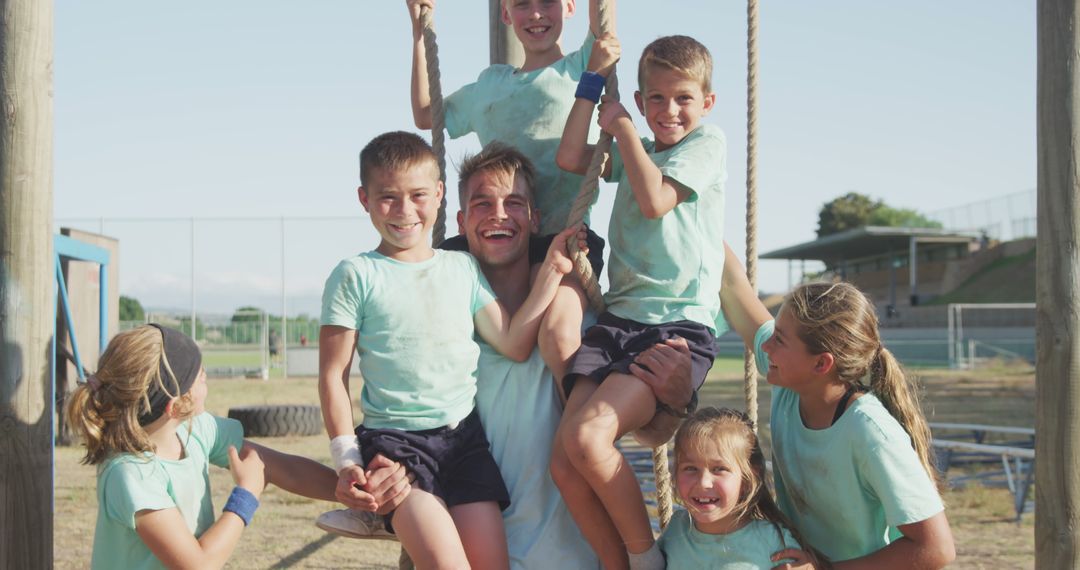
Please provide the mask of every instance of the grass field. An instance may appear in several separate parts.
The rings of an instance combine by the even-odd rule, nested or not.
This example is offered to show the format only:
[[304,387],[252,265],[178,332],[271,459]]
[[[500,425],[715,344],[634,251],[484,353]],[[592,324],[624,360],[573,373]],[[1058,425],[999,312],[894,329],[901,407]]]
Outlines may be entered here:
[[[398,545],[391,542],[339,539],[323,533],[312,524],[317,515],[335,505],[292,496],[271,487],[263,495],[262,504],[251,527],[247,529],[231,561],[229,568],[396,568]],[[1034,424],[1034,371],[1029,368],[1002,367],[971,373],[933,370],[922,375],[923,406],[930,421],[1029,426]],[[959,555],[953,568],[976,569],[1034,568],[1033,514],[1026,514],[1018,527],[1013,521],[1012,498],[1007,490],[972,487],[947,491],[944,496]],[[56,479],[54,555],[57,568],[85,568],[89,564],[96,513],[95,476],[93,468],[77,464],[81,454],[77,447],[56,449]],[[282,380],[211,380],[208,407],[211,412],[224,416],[230,407],[240,405],[318,403],[314,378]],[[743,408],[741,360],[719,359],[701,393],[701,404]],[[326,436],[260,439],[260,443],[329,463]],[[229,471],[215,468],[211,472],[215,504],[220,509],[233,485]],[[769,389],[763,384],[758,391],[763,441],[768,445]]]

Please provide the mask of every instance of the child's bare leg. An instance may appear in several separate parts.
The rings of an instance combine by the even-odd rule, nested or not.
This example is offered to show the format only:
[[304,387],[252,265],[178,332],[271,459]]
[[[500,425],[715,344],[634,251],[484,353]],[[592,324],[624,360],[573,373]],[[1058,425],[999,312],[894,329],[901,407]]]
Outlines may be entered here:
[[[556,379],[560,379],[564,376],[570,360],[580,346],[582,334],[581,329],[583,313],[587,305],[587,299],[575,276],[569,275],[562,280],[555,297],[546,312],[538,334],[538,341],[542,357]],[[559,392],[565,401],[567,395],[562,394],[561,382],[558,382]]]
[[568,399],[562,421],[554,437],[550,470],[552,477],[564,499],[566,505],[584,537],[598,556],[603,567],[608,569],[628,567],[627,552],[619,533],[603,505],[589,484],[571,463],[565,452],[562,442],[564,427],[569,417],[582,408],[598,387],[595,381],[581,377],[575,384]]
[[619,437],[648,423],[655,413],[656,401],[651,389],[647,384],[629,374],[611,373],[584,405],[572,414],[566,427],[563,442],[569,460],[588,483],[602,502],[630,553],[637,554],[650,549],[655,542],[640,487],[629,464],[614,444]]
[[417,568],[430,569],[456,569],[469,568],[469,563],[454,521],[442,500],[427,492],[414,489],[394,512],[392,524],[400,542],[414,562]]
[[481,569],[502,569],[509,568],[509,556],[502,514],[496,502],[487,501],[460,505],[450,508],[450,514],[453,519],[471,567]]

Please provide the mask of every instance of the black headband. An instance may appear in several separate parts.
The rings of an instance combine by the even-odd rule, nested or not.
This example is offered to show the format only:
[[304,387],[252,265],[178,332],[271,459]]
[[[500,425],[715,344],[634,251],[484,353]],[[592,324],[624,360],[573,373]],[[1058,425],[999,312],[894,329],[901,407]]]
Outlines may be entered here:
[[[174,329],[151,323],[150,325],[161,331],[163,342],[163,358],[159,370],[161,384],[152,381],[146,392],[151,409],[138,417],[139,426],[146,426],[161,417],[169,401],[188,392],[201,371],[201,353],[195,342],[188,336]],[[166,359],[173,372],[171,376],[165,364]]]

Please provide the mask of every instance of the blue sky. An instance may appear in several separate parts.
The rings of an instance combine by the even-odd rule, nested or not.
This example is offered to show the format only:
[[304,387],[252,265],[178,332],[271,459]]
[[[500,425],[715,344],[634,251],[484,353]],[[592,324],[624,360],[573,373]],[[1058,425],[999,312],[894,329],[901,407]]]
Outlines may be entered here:
[[[410,31],[404,0],[291,2],[243,0],[163,4],[121,0],[90,2],[59,0],[55,6],[55,215],[58,220],[112,218],[265,217],[261,222],[209,222],[196,224],[196,296],[200,310],[227,312],[239,304],[255,304],[279,311],[284,281],[289,312],[316,312],[322,282],[337,259],[374,247],[376,239],[356,199],[357,153],[366,141],[382,131],[412,128],[408,98]],[[759,252],[813,239],[820,205],[845,192],[860,191],[899,207],[933,211],[1035,187],[1035,3],[1013,0],[883,1],[762,2],[759,36]],[[700,39],[713,52],[718,106],[708,118],[728,133],[730,171],[724,233],[737,251],[743,251],[745,183],[745,4],[711,0],[621,1],[617,21],[627,60],[620,68],[623,98],[632,97],[633,65],[643,46],[656,37],[679,32]],[[121,239],[121,290],[152,306],[185,308],[191,302],[191,222],[123,222],[106,223],[105,232]],[[445,92],[471,81],[488,61],[486,1],[442,0],[436,14]],[[761,266],[760,288],[777,292],[787,287],[787,264],[769,261]],[[588,25],[584,3],[565,29],[564,49],[577,49]],[[472,136],[454,141],[447,150],[451,163],[479,146]],[[284,249],[278,230],[281,216],[343,217],[335,221],[288,222]],[[613,188],[609,188],[593,215],[595,227],[605,231]],[[81,220],[70,225],[96,230],[100,223]]]

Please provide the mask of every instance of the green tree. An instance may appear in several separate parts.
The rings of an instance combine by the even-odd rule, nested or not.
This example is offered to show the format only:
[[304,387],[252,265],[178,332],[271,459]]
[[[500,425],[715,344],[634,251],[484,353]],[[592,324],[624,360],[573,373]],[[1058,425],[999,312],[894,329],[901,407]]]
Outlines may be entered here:
[[863,194],[850,192],[825,204],[820,211],[817,234],[819,238],[852,229],[868,225],[874,211],[884,204],[880,201],[876,201]]
[[145,312],[140,302],[136,299],[121,295],[119,299],[119,320],[124,321],[145,321]]
[[941,228],[942,224],[936,220],[932,220],[920,213],[912,209],[898,209],[883,205],[876,210],[872,214],[868,225],[894,227],[933,228]]
[[942,224],[912,209],[902,209],[890,207],[880,200],[875,200],[866,195],[854,192],[850,192],[825,204],[820,211],[817,234],[819,238],[856,228],[868,226],[933,228],[941,228]]
[[230,320],[234,323],[249,322],[261,322],[263,319],[263,312],[260,308],[252,306],[246,306],[236,309]]

